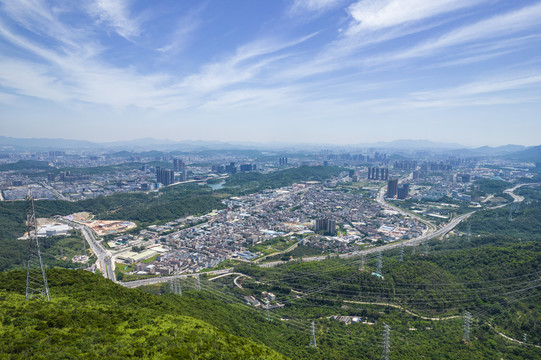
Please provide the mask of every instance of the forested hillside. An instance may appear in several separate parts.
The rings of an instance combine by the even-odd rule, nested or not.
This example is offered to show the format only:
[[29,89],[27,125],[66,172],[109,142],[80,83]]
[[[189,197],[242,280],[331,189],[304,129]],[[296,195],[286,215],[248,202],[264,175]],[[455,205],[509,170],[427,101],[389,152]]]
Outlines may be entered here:
[[24,301],[24,272],[0,273],[0,357],[12,359],[59,359],[63,358],[150,359],[284,359],[285,357],[266,347],[249,340],[232,335],[202,321],[178,313],[172,303],[166,299],[143,293],[137,290],[127,290],[96,275],[84,271],[50,270],[48,274],[52,297],[52,301]]

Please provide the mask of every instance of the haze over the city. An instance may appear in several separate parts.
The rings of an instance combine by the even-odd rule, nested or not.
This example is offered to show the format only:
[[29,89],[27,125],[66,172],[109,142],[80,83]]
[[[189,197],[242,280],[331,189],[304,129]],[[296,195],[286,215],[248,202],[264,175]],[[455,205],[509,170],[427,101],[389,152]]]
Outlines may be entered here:
[[198,140],[356,144],[407,138],[459,143],[467,146],[508,144],[539,145],[541,129],[541,1],[456,0],[364,0],[202,1],[55,1],[0,1],[0,120],[3,136],[83,139],[100,142],[150,137],[177,140]]

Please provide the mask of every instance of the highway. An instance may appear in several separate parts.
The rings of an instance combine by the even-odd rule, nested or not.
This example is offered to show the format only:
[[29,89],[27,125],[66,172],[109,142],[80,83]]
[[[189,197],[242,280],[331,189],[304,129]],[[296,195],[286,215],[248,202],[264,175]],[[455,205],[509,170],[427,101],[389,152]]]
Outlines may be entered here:
[[114,267],[112,254],[103,247],[96,238],[93,232],[90,228],[86,226],[69,220],[64,219],[59,221],[66,223],[71,226],[81,231],[82,234],[89,245],[92,251],[97,257],[97,262],[96,262],[98,269],[102,272],[103,276],[117,283],[116,276],[114,271]]
[[512,188],[504,190],[504,193],[510,195],[513,199],[514,202],[521,202],[525,199],[522,196],[514,194],[514,191],[519,188],[523,186],[529,185],[533,185],[531,184],[519,184]]
[[116,278],[113,265],[112,257],[110,253],[101,245],[95,237],[93,231],[89,228],[83,225],[78,226],[91,248],[94,253],[98,258],[99,267],[105,277],[115,282],[116,282]]
[[73,201],[68,198],[66,198],[66,197],[51,186],[48,184],[44,182],[41,183],[41,185],[52,193],[58,199],[68,201]]
[[123,286],[129,288],[133,288],[145,285],[159,284],[160,283],[168,282],[175,279],[184,279],[190,277],[196,277],[202,274],[216,275],[220,275],[227,274],[232,272],[233,268],[227,268],[227,269],[197,273],[185,274],[169,276],[162,277],[158,277],[145,279],[132,281],[124,283],[118,283]]
[[412,217],[414,219],[426,225],[427,227],[427,231],[436,231],[437,227],[436,225],[425,219],[424,219],[417,215],[406,211],[400,208],[390,204],[386,202],[384,197],[385,193],[385,187],[382,187],[379,192],[378,194],[377,201],[379,203],[383,206],[387,208],[398,212],[406,216]]

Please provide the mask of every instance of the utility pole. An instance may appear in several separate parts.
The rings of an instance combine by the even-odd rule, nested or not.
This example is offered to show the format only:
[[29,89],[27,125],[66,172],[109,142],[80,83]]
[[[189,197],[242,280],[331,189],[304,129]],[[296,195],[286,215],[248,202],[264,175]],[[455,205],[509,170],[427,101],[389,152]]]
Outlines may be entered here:
[[403,261],[404,253],[404,242],[402,242],[400,248],[400,256],[399,261],[401,262]]
[[469,342],[470,340],[470,336],[471,318],[471,314],[468,312],[466,312],[464,317],[463,332],[463,339],[465,342]]
[[381,275],[382,261],[382,254],[381,249],[378,253],[377,264],[377,268],[376,273],[380,275]]
[[384,360],[389,360],[390,358],[390,326],[386,324],[384,326],[384,333],[383,348],[382,357],[380,357]]
[[312,319],[311,330],[311,335],[310,346],[316,348],[317,348],[315,333],[315,324],[313,320]]
[[50,300],[50,294],[43,262],[41,257],[39,240],[37,235],[38,229],[34,206],[34,200],[30,191],[29,191],[26,197],[26,204],[28,245],[27,262],[26,291],[25,300],[30,300],[34,298],[42,298],[48,301]]

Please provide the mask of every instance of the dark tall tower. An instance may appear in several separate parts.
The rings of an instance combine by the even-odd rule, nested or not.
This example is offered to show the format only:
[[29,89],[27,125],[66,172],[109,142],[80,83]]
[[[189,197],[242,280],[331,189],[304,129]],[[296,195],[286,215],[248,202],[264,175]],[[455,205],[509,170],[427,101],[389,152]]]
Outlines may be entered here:
[[174,183],[174,171],[170,169],[161,169],[161,168],[156,170],[156,174],[157,182],[161,183],[166,186]]
[[180,171],[184,171],[186,168],[186,164],[182,161],[184,160],[176,158],[174,159],[173,160],[173,165],[174,171],[178,172]]
[[402,200],[407,198],[409,194],[409,184],[403,184],[402,186],[398,188],[397,193],[397,198]]
[[388,198],[392,198],[396,196],[397,196],[398,186],[398,179],[390,179],[392,180],[388,180],[387,195]]

